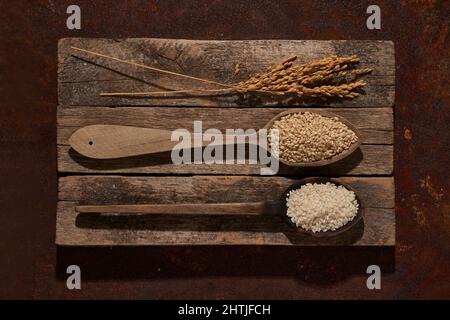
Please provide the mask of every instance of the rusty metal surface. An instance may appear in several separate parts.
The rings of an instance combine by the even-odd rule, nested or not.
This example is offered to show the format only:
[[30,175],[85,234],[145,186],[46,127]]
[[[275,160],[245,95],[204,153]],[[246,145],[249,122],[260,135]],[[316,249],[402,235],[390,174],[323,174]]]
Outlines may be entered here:
[[[162,1],[76,1],[82,9],[82,31],[70,31],[65,28],[66,8],[73,1],[2,1],[0,11],[1,30],[0,161],[0,281],[0,297],[45,298],[273,298],[450,298],[450,207],[448,194],[449,126],[449,1],[376,1],[382,11],[382,30],[370,31],[365,26],[367,2],[363,1],[200,1],[185,3],[166,0]],[[394,40],[396,48],[395,164],[396,189],[397,247],[389,249],[365,248],[174,247],[118,248],[57,248],[54,244],[57,186],[56,175],[56,51],[58,38],[69,37],[150,37],[212,39],[374,39]],[[65,286],[65,268],[70,264],[79,264],[83,271],[82,291],[68,291]],[[379,264],[383,272],[381,291],[367,291],[365,270],[369,264]]]

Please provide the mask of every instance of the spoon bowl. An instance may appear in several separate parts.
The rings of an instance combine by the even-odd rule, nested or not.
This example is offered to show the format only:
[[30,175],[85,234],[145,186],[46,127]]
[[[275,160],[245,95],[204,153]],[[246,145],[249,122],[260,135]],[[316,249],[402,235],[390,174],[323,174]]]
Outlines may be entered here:
[[[336,118],[345,125],[356,134],[357,138],[357,142],[353,143],[348,149],[330,158],[311,162],[290,162],[277,157],[280,162],[288,166],[299,167],[316,167],[325,166],[334,163],[343,159],[347,157],[360,147],[362,140],[362,136],[360,131],[350,122],[346,119],[333,113],[327,111],[315,110],[314,111],[302,109],[291,109],[280,113],[271,119],[264,127],[268,131],[273,127],[274,122],[280,119],[284,116],[295,113],[303,113],[308,112],[313,113],[329,118]],[[270,145],[268,148],[270,152]]]
[[[282,211],[286,218],[292,226],[298,229],[298,232],[319,238],[327,238],[334,237],[340,235],[354,227],[363,217],[364,213],[362,204],[360,199],[355,191],[348,185],[340,182],[334,179],[321,177],[315,177],[311,178],[306,178],[299,181],[289,186],[284,192],[280,200],[280,207]],[[354,192],[358,205],[358,210],[355,217],[345,225],[333,231],[325,231],[315,232],[301,228],[296,226],[287,215],[287,203],[288,195],[290,191],[298,189],[305,185],[309,183],[318,183],[322,184],[328,182],[334,184],[338,186],[342,186],[349,190]]]

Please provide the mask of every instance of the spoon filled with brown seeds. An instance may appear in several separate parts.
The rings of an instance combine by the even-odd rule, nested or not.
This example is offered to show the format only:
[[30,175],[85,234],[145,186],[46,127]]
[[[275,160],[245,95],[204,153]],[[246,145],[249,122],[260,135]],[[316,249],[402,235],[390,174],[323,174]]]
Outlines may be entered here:
[[[341,160],[358,148],[361,143],[361,136],[357,128],[344,118],[328,112],[318,111],[307,111],[300,109],[294,109],[279,114],[268,122],[264,128],[268,131],[269,149],[274,157],[278,158],[283,163],[290,166],[323,166]],[[176,149],[179,143],[171,139],[172,131],[168,130],[116,125],[105,125],[101,124],[83,127],[75,131],[69,139],[70,146],[79,153],[87,157],[98,159],[112,159],[170,151]],[[278,129],[278,153],[274,141],[270,138],[271,133]],[[226,138],[219,144],[238,143],[237,134],[230,139]],[[202,145],[205,146],[215,144],[204,134]],[[251,144],[251,139],[241,140]],[[259,143],[255,138],[253,143]]]
[[293,109],[281,113],[269,121],[265,127],[270,131],[276,129],[278,132],[278,141],[272,141],[270,133],[268,136],[270,148],[278,159],[283,163],[290,166],[301,166],[306,167],[327,165],[338,161],[348,156],[352,153],[361,145],[362,137],[358,129],[346,119],[330,112],[322,111],[306,111],[302,109]]

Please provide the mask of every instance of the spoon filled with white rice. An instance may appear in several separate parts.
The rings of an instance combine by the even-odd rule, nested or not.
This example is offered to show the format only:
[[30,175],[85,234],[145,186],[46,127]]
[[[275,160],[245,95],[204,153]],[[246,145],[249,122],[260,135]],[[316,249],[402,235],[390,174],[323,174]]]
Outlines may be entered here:
[[331,236],[346,231],[359,221],[362,216],[362,210],[360,202],[355,193],[351,188],[333,180],[324,178],[309,178],[300,183],[292,185],[285,193],[283,201],[285,205],[286,214],[292,223],[296,225],[299,229],[307,233],[317,236]]

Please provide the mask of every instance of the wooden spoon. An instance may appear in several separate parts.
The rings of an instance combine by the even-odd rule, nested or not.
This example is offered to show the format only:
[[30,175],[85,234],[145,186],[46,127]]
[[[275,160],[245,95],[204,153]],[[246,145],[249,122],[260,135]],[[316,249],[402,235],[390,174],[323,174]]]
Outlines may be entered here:
[[[166,130],[139,127],[115,125],[90,125],[81,128],[74,132],[68,140],[72,148],[84,156],[96,159],[110,159],[141,155],[169,151],[173,150],[179,143],[178,141],[171,141],[172,131]],[[344,118],[329,112],[306,110],[309,112],[332,118],[336,117],[356,134],[358,138],[357,142],[351,145],[349,149],[328,159],[318,161],[297,163],[290,162],[279,159],[282,163],[291,166],[310,167],[327,165],[340,160],[346,157],[356,150],[360,145],[362,140],[362,136],[356,127]],[[293,109],[282,112],[270,120],[263,128],[269,130],[275,121],[284,116],[291,113],[306,112],[304,109]],[[211,136],[204,134],[198,133],[199,138],[196,140],[201,141],[201,145],[197,147],[215,144],[211,140]],[[229,136],[228,140],[225,135],[222,145],[229,143],[236,143],[236,138],[240,135]]]
[[[333,179],[317,177],[318,178],[305,178],[287,188],[284,192],[279,202],[264,202],[242,203],[210,203],[158,204],[104,205],[80,205],[75,207],[75,210],[80,213],[115,214],[139,215],[158,214],[181,215],[181,214],[192,215],[230,215],[259,216],[269,215],[276,216],[285,216],[289,223],[293,228],[297,228],[299,232],[317,237],[333,237],[343,233],[350,229],[360,221],[363,217],[363,210],[361,202],[355,191],[349,186]],[[326,183],[328,182],[343,186],[349,190],[355,192],[356,198],[359,205],[358,211],[355,218],[342,227],[334,231],[314,232],[296,227],[287,216],[287,202],[288,194],[291,190],[295,190],[308,183]]]

